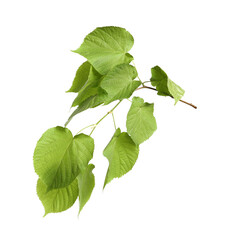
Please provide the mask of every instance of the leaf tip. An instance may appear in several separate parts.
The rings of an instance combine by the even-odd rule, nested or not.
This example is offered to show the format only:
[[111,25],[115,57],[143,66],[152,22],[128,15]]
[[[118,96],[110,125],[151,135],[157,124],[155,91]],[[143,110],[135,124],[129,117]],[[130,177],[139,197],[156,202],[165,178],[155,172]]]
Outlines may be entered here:
[[43,218],[46,217],[49,212],[45,211],[44,216],[43,214]]

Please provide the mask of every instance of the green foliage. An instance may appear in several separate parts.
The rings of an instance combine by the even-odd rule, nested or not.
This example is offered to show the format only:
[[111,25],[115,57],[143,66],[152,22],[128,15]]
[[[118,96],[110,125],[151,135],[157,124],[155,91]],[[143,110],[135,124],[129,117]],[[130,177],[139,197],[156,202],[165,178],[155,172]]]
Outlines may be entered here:
[[92,96],[94,96],[98,95],[99,92],[101,88],[100,89],[100,84],[103,78],[103,76],[98,73],[92,66],[91,68],[86,85],[79,91],[77,96],[74,101],[72,105],[72,107],[79,105],[87,99]]
[[77,92],[84,86],[88,79],[89,74],[91,66],[89,62],[87,61],[85,62],[79,67],[77,71],[73,82],[71,88],[66,92]]
[[[95,178],[93,173],[94,165],[89,163],[93,157],[94,147],[94,141],[91,135],[95,129],[105,117],[112,113],[114,125],[116,130],[110,141],[104,149],[103,154],[108,160],[109,164],[104,183],[104,187],[115,178],[119,178],[128,172],[132,169],[138,157],[139,151],[139,145],[151,137],[151,136],[157,128],[156,120],[153,114],[154,110],[154,104],[146,102],[140,97],[133,97],[131,106],[128,112],[126,122],[127,132],[121,132],[120,128],[116,128],[116,124],[113,112],[120,103],[125,99],[129,99],[138,89],[147,88],[158,91],[158,95],[174,97],[176,104],[184,94],[184,90],[170,80],[166,74],[161,68],[157,66],[151,69],[152,74],[151,83],[156,89],[145,85],[139,78],[136,67],[129,64],[134,59],[128,52],[133,46],[134,40],[131,34],[123,28],[117,27],[101,27],[96,29],[85,37],[84,41],[80,47],[75,52],[83,56],[87,59],[77,70],[71,88],[66,92],[72,92],[77,94],[72,104],[76,108],[66,122],[65,127],[78,114],[90,108],[94,108],[101,105],[107,105],[112,102],[118,100],[118,103],[100,119],[97,123],[86,127],[81,130],[74,136],[68,128],[60,126],[48,129],[41,137],[37,143],[33,158],[35,171],[39,177],[37,184],[37,193],[45,209],[45,214],[59,212],[63,211],[71,207],[79,195],[79,212],[81,211],[91,196],[95,183]],[[84,129],[93,126],[89,136],[81,133]],[[184,101],[183,102],[191,106],[196,107]]]
[[86,203],[89,199],[93,190],[93,189],[95,185],[95,178],[93,173],[92,172],[95,166],[92,164],[90,164],[80,173],[78,177],[79,193],[79,211],[80,213],[82,209]]
[[136,145],[131,138],[126,132],[121,133],[121,130],[118,128],[115,132],[111,140],[108,144],[104,150],[103,155],[108,159],[109,163],[109,165],[107,173],[105,180],[104,186],[109,183],[112,179],[121,177],[122,176],[132,169],[138,157],[139,151],[139,146]]
[[79,173],[78,164],[74,159],[76,158],[76,151],[75,142],[73,138],[72,134],[69,129],[64,128],[60,127],[56,127],[47,130],[42,136],[38,142],[35,149],[34,154],[34,165],[36,173],[37,173],[42,181],[48,186],[48,190],[64,187],[69,185],[76,178]]
[[154,105],[152,102],[152,104],[145,102],[145,104],[143,99],[139,97],[134,97],[132,101],[132,104],[129,110],[127,117],[126,125],[127,127],[127,131],[130,135],[134,142],[139,145],[140,144],[149,138],[154,132],[157,128],[157,126],[155,118],[153,114],[154,109]]
[[134,41],[132,35],[123,28],[117,27],[100,27],[102,28],[97,28],[92,32],[85,37],[84,41],[80,47],[76,50],[74,52],[78,53],[86,58],[97,71],[103,75],[105,75],[109,70],[118,65],[124,63],[129,63],[134,59],[128,52],[132,48]]
[[137,77],[137,73],[136,68],[128,64],[122,64],[115,67],[111,70],[108,73],[103,79],[101,83],[101,87],[107,92],[108,96],[106,100],[105,99],[105,104],[109,104],[111,102],[115,100],[121,100],[125,98],[129,98],[135,90],[141,83],[139,81],[135,81],[133,80]]
[[152,85],[155,86],[157,91],[158,91],[158,95],[167,96],[173,97],[175,100],[175,104],[181,99],[184,94],[185,91],[171,80],[169,79],[167,75],[159,66],[155,66],[155,67],[151,69],[152,76],[151,81],[150,79]]
[[45,216],[49,213],[54,213],[61,212],[66,210],[72,206],[76,200],[78,196],[78,184],[77,177],[71,184],[66,187],[57,189],[54,189],[50,191],[47,191],[47,185],[44,184],[41,179],[38,179],[37,186],[37,194],[45,209]]
[[78,167],[80,170],[81,171],[87,168],[89,161],[93,158],[94,146],[94,141],[91,137],[84,134],[79,134],[75,136],[74,137],[74,143],[76,151],[76,158],[75,158],[78,165]]

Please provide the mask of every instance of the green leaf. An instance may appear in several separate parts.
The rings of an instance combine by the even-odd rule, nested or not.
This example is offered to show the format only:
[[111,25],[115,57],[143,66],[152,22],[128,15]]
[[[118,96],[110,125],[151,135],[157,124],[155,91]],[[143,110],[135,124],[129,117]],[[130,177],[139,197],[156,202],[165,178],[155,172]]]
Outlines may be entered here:
[[91,67],[87,83],[86,84],[79,92],[77,97],[75,99],[72,105],[72,107],[82,104],[84,101],[93,96],[95,96],[99,94],[101,92],[103,92],[103,89],[100,88],[100,84],[103,78],[103,76],[98,73],[93,67]]
[[103,75],[104,75],[111,69],[115,66],[124,63],[128,63],[132,61],[133,57],[127,53],[133,46],[134,40],[131,34],[123,28],[117,27],[101,27],[97,28],[86,36],[83,43],[78,49],[73,51],[87,58],[89,62],[93,65],[96,70]]
[[81,172],[78,177],[79,195],[79,213],[80,213],[84,206],[86,204],[90,197],[94,187],[95,183],[95,178],[93,173],[92,172],[95,166],[93,164],[89,164],[86,169]]
[[154,132],[157,128],[157,126],[155,118],[153,114],[154,108],[154,104],[152,104],[145,102],[145,104],[143,99],[139,97],[133,97],[132,104],[127,115],[127,122],[126,120],[127,131],[130,135],[134,142],[138,145],[140,144],[149,138]]
[[[61,188],[67,186],[78,176],[79,172],[78,163],[83,161],[84,162],[89,161],[92,157],[92,152],[90,146],[90,140],[86,142],[89,145],[85,147],[90,150],[87,152],[82,152],[79,140],[84,137],[77,135],[74,139],[69,129],[61,127],[56,127],[47,130],[42,136],[38,142],[35,149],[34,154],[34,165],[36,173],[38,174],[40,178],[48,187],[48,191],[52,189]],[[85,141],[80,141],[83,143]]]
[[113,68],[103,79],[100,85],[107,93],[108,95],[107,99],[105,100],[105,104],[107,104],[115,100],[121,100],[125,98],[129,98],[138,86],[141,84],[140,81],[137,81],[133,80],[137,77],[137,73],[136,68],[128,64],[122,64]]
[[113,136],[111,140],[104,150],[103,155],[108,159],[109,163],[109,165],[105,180],[104,187],[109,183],[112,179],[121,177],[122,176],[131,170],[135,163],[138,157],[139,151],[139,146],[136,145],[131,138],[126,132],[121,133],[121,130],[118,128]]
[[79,172],[77,165],[75,148],[72,134],[69,129],[57,126],[59,127],[49,128],[42,136],[37,143],[34,153],[34,164],[35,170],[43,182],[47,185],[49,190],[56,188],[64,187],[70,184],[77,176]]
[[37,184],[36,191],[37,189],[37,194],[45,209],[45,216],[49,213],[54,213],[61,212],[66,210],[72,206],[76,200],[78,196],[78,183],[76,178],[71,184],[66,187],[52,190],[47,192],[47,184],[46,186],[43,182],[39,177]]
[[185,92],[185,91],[171,80],[169,79],[167,75],[159,66],[155,66],[155,67],[151,69],[152,76],[151,80],[151,84],[156,87],[157,91],[158,91],[158,95],[167,96],[173,97],[175,100],[175,104],[181,99]]
[[65,124],[65,126],[67,126],[74,116],[90,108],[94,108],[98,106],[103,103],[107,96],[107,94],[104,90],[100,89],[99,90],[98,94],[95,95],[88,98],[80,104],[79,105],[70,116]]
[[88,79],[89,74],[91,65],[90,64],[87,60],[86,62],[85,62],[79,67],[77,71],[71,87],[67,92],[79,92],[82,87],[84,86]]
[[89,161],[93,158],[94,146],[94,142],[93,138],[89,136],[82,133],[77,135],[74,138],[74,143],[76,151],[76,157],[78,165],[78,166],[81,171],[87,168]]

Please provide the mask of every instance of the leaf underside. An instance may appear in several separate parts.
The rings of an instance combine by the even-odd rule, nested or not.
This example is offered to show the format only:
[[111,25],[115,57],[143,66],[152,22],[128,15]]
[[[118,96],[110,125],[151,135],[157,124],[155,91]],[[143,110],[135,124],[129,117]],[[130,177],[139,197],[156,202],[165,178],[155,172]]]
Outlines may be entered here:
[[159,66],[156,66],[151,69],[152,76],[150,81],[152,85],[155,86],[158,92],[158,95],[165,96],[169,96],[174,98],[175,100],[175,104],[181,99],[185,92],[184,90],[170,79],[169,79],[167,75]]

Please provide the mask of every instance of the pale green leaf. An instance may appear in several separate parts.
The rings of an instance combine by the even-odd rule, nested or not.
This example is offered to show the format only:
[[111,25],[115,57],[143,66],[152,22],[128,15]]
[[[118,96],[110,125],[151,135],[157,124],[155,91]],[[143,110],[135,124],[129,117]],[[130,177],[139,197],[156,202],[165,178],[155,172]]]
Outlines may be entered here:
[[80,213],[82,209],[89,199],[93,190],[95,183],[95,178],[93,173],[92,172],[95,166],[92,164],[91,164],[87,166],[87,168],[82,171],[78,176],[79,195],[79,211]]
[[79,105],[85,101],[87,99],[93,96],[97,95],[101,92],[103,92],[103,89],[100,88],[100,84],[103,78],[103,76],[98,73],[93,67],[91,67],[90,72],[88,78],[88,80],[85,86],[79,91],[78,95],[73,102],[72,107]]
[[89,161],[93,158],[94,146],[94,142],[93,138],[89,136],[82,133],[75,136],[74,137],[74,144],[76,151],[76,157],[78,164],[78,166],[81,171],[87,168]]
[[85,62],[79,67],[77,71],[71,87],[67,92],[79,92],[82,87],[84,86],[88,79],[89,74],[91,65],[90,64],[87,60],[86,62]]
[[103,79],[101,82],[100,86],[107,92],[108,96],[106,100],[105,99],[105,104],[107,104],[115,100],[121,100],[125,98],[129,98],[135,90],[141,83],[140,84],[140,81],[133,80],[137,77],[137,73],[136,68],[128,64],[122,64],[115,67],[110,71],[108,73]]
[[37,189],[37,194],[45,209],[45,216],[49,213],[54,213],[61,212],[66,210],[72,206],[76,200],[78,196],[78,183],[76,178],[71,184],[66,187],[52,190],[47,192],[47,184],[46,186],[40,178],[39,177],[37,184],[36,191]]
[[94,108],[98,106],[104,102],[107,96],[107,94],[104,90],[100,89],[99,89],[97,94],[86,99],[86,100],[79,104],[79,105],[70,116],[65,124],[65,126],[67,126],[74,116],[90,108]]
[[173,97],[175,100],[175,104],[181,99],[184,94],[185,91],[179,86],[172,81],[172,80],[168,78],[167,74],[158,66],[155,66],[155,67],[151,69],[152,76],[151,79],[151,84],[156,87],[157,91],[158,91],[158,95],[167,96]]
[[47,130],[42,136],[37,143],[34,153],[34,164],[35,170],[43,182],[47,185],[49,190],[56,188],[64,187],[70,184],[77,176],[79,172],[76,159],[76,153],[72,134],[69,129],[61,127],[55,127]]
[[133,57],[127,53],[133,46],[134,40],[131,34],[123,28],[117,27],[99,27],[85,37],[84,41],[80,47],[76,50],[74,52],[78,53],[88,59],[88,60],[94,67],[97,71],[104,75],[111,69],[115,66],[124,63],[128,63],[132,61]]
[[138,145],[145,141],[146,140],[152,135],[157,128],[157,126],[155,118],[153,114],[154,110],[154,104],[152,104],[145,102],[145,104],[143,99],[139,97],[133,97],[132,102],[132,104],[127,115],[127,122],[126,120],[127,131],[135,143]]
[[[37,173],[42,181],[48,186],[48,190],[59,188],[67,186],[76,178],[79,173],[78,165],[79,161],[88,162],[92,157],[92,148],[88,145],[89,152],[81,152],[81,148],[78,135],[74,139],[69,129],[61,127],[56,127],[48,130],[44,133],[38,142],[35,149],[34,154],[34,165],[36,173]],[[91,144],[88,142],[89,145]]]
[[109,165],[105,180],[104,186],[109,183],[112,179],[121,177],[122,176],[131,170],[135,163],[138,157],[139,151],[139,146],[136,145],[131,138],[126,132],[120,132],[122,131],[118,128],[113,136],[111,140],[104,150],[103,155],[108,159],[109,163]]

